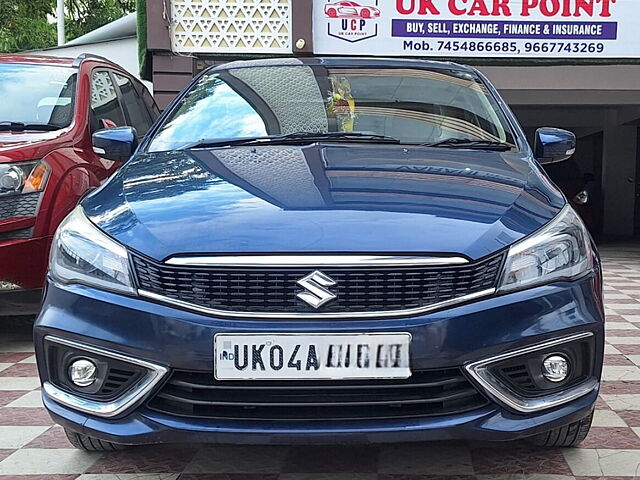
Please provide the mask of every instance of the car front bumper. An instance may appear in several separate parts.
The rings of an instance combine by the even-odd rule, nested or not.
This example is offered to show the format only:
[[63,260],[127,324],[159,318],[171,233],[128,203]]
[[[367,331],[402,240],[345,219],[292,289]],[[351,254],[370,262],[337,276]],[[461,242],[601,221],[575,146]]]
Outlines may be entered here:
[[[113,416],[103,417],[63,404],[44,389],[44,404],[57,422],[73,430],[121,444],[143,444],[165,442],[202,442],[252,444],[400,442],[451,439],[511,440],[531,436],[575,421],[589,414],[596,400],[602,366],[604,342],[603,316],[598,276],[594,274],[572,283],[560,283],[487,299],[426,315],[408,318],[374,320],[306,321],[213,318],[136,298],[130,298],[81,286],[63,286],[50,283],[44,307],[35,325],[35,343],[42,380],[48,382],[48,372],[44,354],[45,336],[52,336],[154,364],[167,373],[145,396]],[[588,388],[572,399],[529,411],[518,411],[469,375],[470,382],[491,401],[485,406],[459,414],[415,418],[297,421],[284,420],[212,419],[168,415],[149,409],[147,403],[173,369],[213,374],[213,335],[223,333],[331,333],[408,332],[412,334],[411,365],[413,370],[440,369],[468,366],[476,362],[564,337],[590,333],[594,341],[594,365]]]

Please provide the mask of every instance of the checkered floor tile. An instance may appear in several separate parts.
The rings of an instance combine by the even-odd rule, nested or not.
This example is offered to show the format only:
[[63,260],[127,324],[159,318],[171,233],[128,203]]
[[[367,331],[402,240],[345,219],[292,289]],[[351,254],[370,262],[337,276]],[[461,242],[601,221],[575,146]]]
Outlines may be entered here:
[[480,444],[464,442],[352,447],[254,447],[186,445],[137,448],[110,454],[92,454],[74,450],[66,440],[60,427],[53,424],[41,405],[38,379],[31,345],[29,321],[11,320],[0,325],[0,480],[343,480],[466,480],[519,479],[584,480],[640,477],[640,244],[602,247],[605,269],[605,287],[607,322],[607,338],[604,381],[591,432],[581,448],[561,450],[535,450],[523,444]]

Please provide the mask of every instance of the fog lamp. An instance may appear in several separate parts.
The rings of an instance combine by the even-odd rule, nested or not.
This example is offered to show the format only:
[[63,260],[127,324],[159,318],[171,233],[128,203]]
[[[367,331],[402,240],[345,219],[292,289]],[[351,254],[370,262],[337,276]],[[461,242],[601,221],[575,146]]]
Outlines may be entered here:
[[543,360],[542,370],[543,376],[548,380],[552,382],[562,382],[568,377],[569,371],[569,361],[562,355],[555,354],[547,357]]
[[91,385],[96,381],[97,375],[97,369],[96,364],[87,359],[79,359],[73,361],[69,367],[68,372],[68,376],[73,384],[79,387],[87,387]]

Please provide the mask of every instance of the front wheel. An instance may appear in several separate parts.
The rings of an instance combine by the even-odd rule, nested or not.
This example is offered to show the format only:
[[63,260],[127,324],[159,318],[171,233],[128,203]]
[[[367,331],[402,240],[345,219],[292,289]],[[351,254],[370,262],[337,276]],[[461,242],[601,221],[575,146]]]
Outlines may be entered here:
[[77,449],[94,452],[104,452],[124,450],[127,446],[114,443],[98,439],[97,438],[82,434],[76,432],[65,428],[65,433],[70,443]]
[[590,430],[593,418],[593,411],[590,414],[582,419],[568,425],[554,429],[548,432],[533,437],[529,440],[533,445],[543,447],[574,447],[580,444],[587,436]]
[[361,13],[362,18],[367,19],[371,17],[371,11],[367,9],[363,9]]

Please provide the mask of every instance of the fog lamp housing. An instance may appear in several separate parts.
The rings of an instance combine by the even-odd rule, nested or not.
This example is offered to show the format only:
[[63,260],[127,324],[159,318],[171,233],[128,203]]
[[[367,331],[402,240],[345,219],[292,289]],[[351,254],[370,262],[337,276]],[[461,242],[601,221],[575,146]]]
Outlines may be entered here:
[[558,354],[553,354],[548,356],[543,360],[542,367],[542,373],[545,378],[551,382],[557,383],[565,381],[570,373],[570,362],[565,356]]
[[552,339],[540,343],[509,351],[465,365],[466,371],[499,403],[519,413],[531,413],[555,407],[569,402],[593,392],[599,385],[599,380],[596,362],[598,358],[596,333],[589,331]]
[[68,375],[71,382],[76,386],[82,388],[88,387],[95,383],[98,375],[98,368],[94,362],[85,358],[81,358],[76,360],[72,361],[68,369]]
[[109,402],[121,396],[134,387],[144,378],[149,370],[141,366],[120,360],[78,345],[62,343],[62,340],[51,341],[49,336],[45,341],[48,381],[53,385],[65,391],[86,399]]
[[[116,417],[135,405],[148,395],[169,371],[166,367],[125,355],[71,340],[47,335],[44,339],[44,352],[38,352],[38,359],[45,397],[78,411],[101,417]],[[88,383],[95,374],[95,381],[87,387],[80,387],[77,383]],[[43,355],[46,368],[42,369]]]

